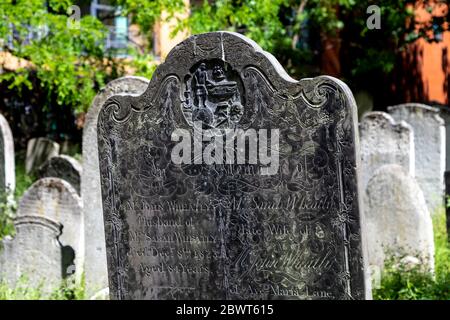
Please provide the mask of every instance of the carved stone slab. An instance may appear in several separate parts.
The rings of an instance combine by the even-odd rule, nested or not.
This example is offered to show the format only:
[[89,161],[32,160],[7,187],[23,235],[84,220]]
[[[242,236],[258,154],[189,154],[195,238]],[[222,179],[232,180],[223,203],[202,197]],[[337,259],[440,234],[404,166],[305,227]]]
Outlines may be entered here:
[[[337,79],[326,77],[296,81],[288,76],[273,56],[266,53],[253,41],[235,33],[217,32],[193,36],[176,46],[155,72],[147,90],[139,97],[116,95],[106,101],[99,115],[98,138],[110,292],[113,299],[360,299],[370,297],[370,286],[365,283],[357,168],[359,159],[355,102],[348,87]],[[212,131],[215,143],[224,137],[224,130],[254,130],[261,133],[264,128],[271,132],[269,150],[259,141],[259,161],[247,158],[244,163],[219,164],[223,158],[217,148],[213,153],[216,161],[208,165],[194,154],[193,164],[175,162],[171,154],[177,144],[172,138],[175,130],[184,129],[192,136],[205,128]],[[269,172],[263,156],[268,150],[279,155],[279,166],[275,172]],[[255,148],[256,144],[250,143],[239,149],[232,143],[230,153]],[[279,129],[279,144],[273,145],[275,131]],[[201,150],[209,150],[208,143],[200,143]]]
[[425,271],[432,271],[434,267],[434,246],[432,220],[426,205],[423,193],[416,181],[405,171],[404,167],[390,163],[378,169],[368,183],[365,196],[365,215],[367,224],[369,260],[371,266],[376,266],[382,269],[386,260],[395,259],[399,262],[403,257],[413,257],[419,260]]
[[80,182],[82,171],[82,167],[80,163],[75,159],[69,156],[65,155],[59,155],[51,158],[40,167],[38,171],[39,178],[53,177],[62,179],[68,182],[77,190],[78,194],[80,193]]
[[405,121],[413,128],[414,132],[416,178],[418,183],[424,194],[430,214],[434,214],[443,206],[445,161],[445,130],[444,121],[439,114],[439,109],[420,104],[405,104],[387,108],[389,112],[396,121]]
[[83,202],[85,235],[85,288],[86,292],[89,297],[108,287],[108,278],[106,256],[106,251],[101,193],[98,153],[97,132],[97,123],[98,117],[101,107],[107,99],[114,95],[122,94],[133,95],[139,95],[143,93],[148,86],[149,80],[142,77],[127,76],[112,81],[105,86],[96,96],[86,116],[86,122],[83,131],[83,171],[81,181],[81,189]]
[[58,155],[60,150],[60,145],[52,140],[45,138],[34,138],[29,140],[27,145],[26,162],[26,173],[28,174],[33,173],[43,164],[52,157]]
[[62,246],[65,256],[66,266],[63,270],[64,273],[72,274],[75,273],[78,280],[81,279],[84,254],[83,239],[82,212],[82,205],[81,200],[75,189],[67,182],[58,178],[43,178],[34,183],[25,193],[20,201],[17,216],[18,220],[25,217],[43,217],[47,219],[61,224],[62,229],[58,239]]
[[0,280],[5,281],[10,288],[14,288],[21,277],[30,288],[35,288],[42,286],[44,293],[50,293],[61,285],[63,277],[62,269],[63,261],[63,251],[58,239],[62,226],[57,222],[47,218],[38,216],[24,216],[16,219],[15,224],[16,234],[14,238],[9,237],[3,240],[1,244],[0,255]]
[[9,125],[4,116],[0,114],[0,194],[7,191],[11,193],[14,192],[15,186],[15,169],[14,148],[14,144],[12,132]]
[[360,133],[362,166],[361,170],[362,176],[362,183],[364,190],[369,180],[377,169],[386,164],[397,164],[402,166],[413,178],[415,175],[415,155],[413,130],[406,122],[402,121],[398,123],[388,114],[383,112],[369,112],[364,115],[359,125]]

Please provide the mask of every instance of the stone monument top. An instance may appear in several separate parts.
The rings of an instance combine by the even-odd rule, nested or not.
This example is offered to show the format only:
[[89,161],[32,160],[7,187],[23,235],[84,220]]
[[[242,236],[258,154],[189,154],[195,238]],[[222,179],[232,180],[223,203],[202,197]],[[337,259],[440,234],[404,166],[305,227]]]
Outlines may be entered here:
[[298,81],[289,77],[274,57],[264,51],[254,42],[239,34],[227,32],[214,32],[192,36],[175,47],[155,72],[146,91],[140,96],[115,95],[104,103],[98,118],[98,141],[110,293],[113,299],[362,299],[370,297],[370,287],[365,276],[357,167],[359,162],[356,105],[350,90],[342,81],[326,76]]

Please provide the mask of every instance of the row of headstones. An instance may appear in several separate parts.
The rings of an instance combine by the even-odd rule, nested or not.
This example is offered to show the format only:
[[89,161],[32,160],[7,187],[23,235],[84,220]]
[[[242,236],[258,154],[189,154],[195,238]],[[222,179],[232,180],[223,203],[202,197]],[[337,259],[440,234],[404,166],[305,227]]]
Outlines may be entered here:
[[[14,223],[17,235],[3,240],[0,256],[0,282],[5,281],[13,288],[24,275],[31,286],[41,286],[45,293],[59,286],[62,280],[70,277],[79,283],[85,273],[87,296],[106,297],[108,285],[103,218],[97,145],[97,118],[101,107],[106,100],[113,95],[121,93],[139,95],[148,87],[148,80],[140,77],[124,77],[111,82],[97,95],[87,116],[83,137],[83,166],[75,159],[66,155],[59,155],[60,147],[58,143],[45,138],[38,138],[30,140],[27,147],[26,164],[26,172],[40,178],[25,193],[19,203]],[[1,182],[0,186],[5,194],[11,194],[15,187],[14,144],[11,130],[5,118],[0,114],[1,141],[0,149],[4,157],[0,162]]]
[[[33,141],[28,145],[27,170],[31,170],[44,162],[38,171],[41,178],[25,194],[20,202],[15,223],[17,234],[14,239],[4,240],[4,251],[0,256],[0,272],[15,280],[22,274],[32,275],[38,281],[45,278],[47,284],[53,285],[75,271],[78,279],[84,271],[87,292],[90,296],[108,287],[107,269],[97,146],[97,118],[101,107],[108,98],[116,94],[141,94],[148,87],[148,80],[136,77],[125,77],[112,82],[98,94],[87,116],[83,140],[83,171],[75,160],[65,156],[58,156],[57,145],[48,141]],[[407,105],[389,108],[391,115],[384,113],[370,113],[363,118],[360,125],[362,164],[362,183],[365,190],[365,216],[368,229],[370,265],[382,266],[386,258],[385,253],[389,251],[428,261],[429,270],[433,268],[433,237],[430,212],[434,212],[442,204],[443,186],[444,133],[442,120],[434,109],[419,105]],[[11,159],[3,161],[11,168]],[[13,137],[10,132],[4,136]],[[9,182],[13,179],[9,173]]]
[[[65,155],[59,155],[60,147],[58,143],[45,138],[35,138],[28,141],[26,157],[26,173],[40,178],[25,193],[20,201],[14,221],[16,233],[14,237],[7,237],[1,242],[0,265],[0,280],[13,287],[24,277],[28,285],[35,287],[41,287],[46,292],[59,286],[62,280],[70,276],[77,282],[81,281],[83,258],[82,202],[79,194],[80,190],[81,164],[73,158]],[[4,155],[0,167],[2,175],[1,193],[7,196],[3,199],[9,202],[15,187],[15,172],[13,139],[11,130],[5,118],[0,115],[2,133],[1,138],[3,145],[1,149]]]
[[364,191],[364,214],[366,219],[369,262],[371,266],[381,269],[386,262],[396,256],[403,257],[404,263],[424,266],[426,270],[432,272],[434,268],[434,242],[432,222],[432,216],[441,210],[444,204],[445,134],[444,120],[439,116],[439,109],[419,104],[407,104],[388,108],[389,113],[379,112],[367,113],[360,122],[360,132],[362,167],[362,186]]

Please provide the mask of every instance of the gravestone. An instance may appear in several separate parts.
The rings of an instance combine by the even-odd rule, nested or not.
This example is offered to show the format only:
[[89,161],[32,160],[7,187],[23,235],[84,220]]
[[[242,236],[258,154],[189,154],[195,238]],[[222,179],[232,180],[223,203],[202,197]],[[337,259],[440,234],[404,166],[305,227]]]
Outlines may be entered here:
[[389,164],[378,169],[368,183],[365,196],[365,216],[367,227],[367,234],[370,266],[384,267],[384,263],[392,259],[400,260],[405,257],[414,257],[420,260],[426,271],[432,271],[434,267],[434,249],[433,230],[431,216],[427,208],[423,193],[418,184],[401,165]]
[[236,33],[216,32],[192,36],[174,48],[164,63],[157,68],[147,90],[139,97],[116,95],[106,101],[100,113],[98,123],[98,140],[110,293],[113,299],[359,299],[370,297],[370,286],[365,277],[357,171],[358,156],[356,104],[348,87],[337,79],[326,77],[296,81],[289,77],[274,57],[264,51],[253,41]]
[[52,157],[57,156],[59,153],[60,148],[59,144],[49,139],[45,138],[34,138],[29,141],[27,146],[26,161],[26,174],[34,174],[39,167]]
[[444,121],[439,115],[439,110],[422,104],[405,104],[396,106],[388,107],[388,111],[396,121],[405,121],[413,128],[414,134],[416,179],[423,192],[430,213],[434,214],[443,206],[444,184],[445,158],[445,132]]
[[6,192],[13,193],[15,188],[15,170],[14,147],[14,143],[13,139],[12,132],[9,125],[4,116],[0,114],[0,195]]
[[397,164],[402,166],[411,176],[415,177],[415,157],[413,131],[411,127],[403,121],[396,123],[392,117],[388,114],[383,112],[371,112],[364,115],[359,125],[361,152],[361,168],[363,189],[364,191],[369,180],[377,169],[386,164]]
[[84,261],[84,245],[83,241],[82,208],[81,199],[74,188],[67,182],[58,178],[43,178],[34,183],[26,192],[20,201],[17,218],[28,217],[43,217],[49,220],[58,222],[62,227],[62,231],[58,238],[63,248],[64,260],[67,266],[63,271],[69,274],[75,274],[77,280],[81,280],[82,268]]
[[[14,223],[16,232],[14,238],[8,237],[2,241],[0,251],[0,281],[4,281],[10,288],[14,288],[18,285],[25,285],[30,288],[37,288],[41,286],[44,294],[48,294],[60,286],[63,279],[63,249],[58,241],[62,226],[57,222],[44,216],[30,216],[27,215],[16,218]],[[19,213],[21,209],[19,206]]]
[[92,296],[99,291],[105,292],[105,290],[108,286],[108,281],[103,214],[101,199],[101,193],[97,136],[97,121],[100,110],[105,101],[112,96],[117,94],[138,95],[143,93],[149,84],[149,80],[141,77],[127,76],[112,81],[105,86],[96,96],[87,114],[83,132],[83,170],[81,182],[81,188],[84,212],[85,238],[85,289],[88,296]]
[[65,155],[59,155],[51,158],[40,167],[37,172],[40,178],[53,177],[62,179],[68,182],[76,189],[78,194],[80,194],[80,183],[82,171],[82,167],[80,163],[75,159],[69,156]]

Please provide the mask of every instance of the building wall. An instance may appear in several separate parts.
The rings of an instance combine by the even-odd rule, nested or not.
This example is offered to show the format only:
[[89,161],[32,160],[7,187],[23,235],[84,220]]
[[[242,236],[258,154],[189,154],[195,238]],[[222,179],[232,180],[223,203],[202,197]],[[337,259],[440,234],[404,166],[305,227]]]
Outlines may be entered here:
[[173,30],[177,23],[177,18],[183,19],[189,16],[189,12],[190,0],[184,0],[186,9],[184,12],[177,14],[174,18],[167,20],[167,13],[163,12],[162,16],[159,22],[157,22],[154,28],[154,50],[156,55],[162,60],[164,60],[173,47],[174,47],[189,36],[187,32],[178,32],[176,36],[172,38],[171,34]]
[[[449,105],[449,94],[448,90],[449,86],[450,62],[450,31],[446,31],[442,35],[441,41],[435,42],[428,42],[423,39],[418,40],[415,45],[418,49],[422,56],[419,57],[417,66],[423,85],[424,99],[429,102],[434,102],[445,105]],[[420,6],[416,9],[416,19],[422,23],[428,23],[432,16],[445,16],[449,9],[447,4],[435,5],[433,12],[428,12],[424,7]]]

